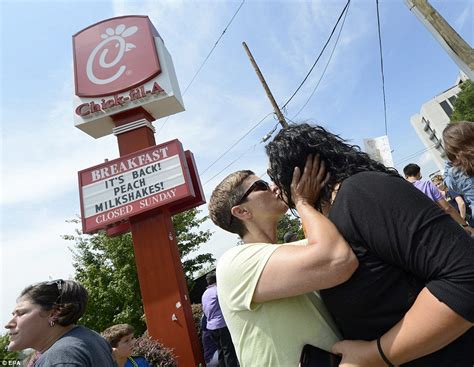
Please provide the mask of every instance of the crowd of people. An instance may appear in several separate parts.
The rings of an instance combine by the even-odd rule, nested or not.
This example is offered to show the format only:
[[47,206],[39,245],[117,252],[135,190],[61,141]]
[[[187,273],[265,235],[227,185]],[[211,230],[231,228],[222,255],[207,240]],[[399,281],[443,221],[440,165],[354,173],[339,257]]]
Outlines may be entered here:
[[217,294],[217,281],[215,272],[211,272],[206,275],[206,279],[208,286],[202,296],[203,319],[201,323],[202,339],[206,364],[210,366],[213,365],[212,360],[216,350],[218,355],[217,365],[221,367],[238,367],[239,365],[232,339],[221,310]]
[[[444,176],[435,176],[432,181],[423,181],[419,165],[409,163],[404,170],[405,180],[395,169],[386,167],[340,137],[317,125],[295,124],[281,130],[266,148],[269,161],[268,175],[273,183],[269,184],[248,169],[229,174],[213,191],[209,204],[209,215],[216,225],[240,237],[243,244],[231,248],[219,259],[216,272],[207,275],[208,287],[201,298],[204,315],[202,325],[204,347],[209,341],[215,344],[205,355],[208,363],[217,348],[219,366],[297,366],[308,346],[340,356],[340,366],[441,366],[474,366],[474,243],[471,211],[474,201],[474,122],[451,123],[442,134],[448,161]],[[88,292],[82,285],[72,280],[56,280],[30,285],[21,292],[11,319],[5,326],[9,332],[9,350],[16,351],[30,348],[35,351],[28,363],[29,367],[68,366],[113,367],[149,367],[145,358],[132,356],[133,327],[126,324],[113,325],[100,334],[76,324],[86,310]],[[306,239],[297,241],[293,232],[285,236],[285,244],[277,244],[277,224],[288,209],[296,210],[302,223]]]
[[442,177],[439,175],[433,177],[431,181],[427,180],[422,180],[421,169],[417,164],[411,163],[404,167],[404,172],[406,180],[411,183],[439,206],[444,211],[448,214],[469,233],[474,234],[474,229],[469,224],[466,219],[466,206],[461,194],[456,193],[447,189]]

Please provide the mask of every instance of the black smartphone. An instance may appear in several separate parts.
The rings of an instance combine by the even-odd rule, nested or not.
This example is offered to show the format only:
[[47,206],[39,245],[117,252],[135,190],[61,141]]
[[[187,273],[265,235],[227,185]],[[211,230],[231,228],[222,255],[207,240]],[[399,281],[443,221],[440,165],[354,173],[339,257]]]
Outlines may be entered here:
[[341,357],[337,355],[321,349],[312,345],[306,344],[303,349],[300,358],[299,367],[338,367],[341,361]]

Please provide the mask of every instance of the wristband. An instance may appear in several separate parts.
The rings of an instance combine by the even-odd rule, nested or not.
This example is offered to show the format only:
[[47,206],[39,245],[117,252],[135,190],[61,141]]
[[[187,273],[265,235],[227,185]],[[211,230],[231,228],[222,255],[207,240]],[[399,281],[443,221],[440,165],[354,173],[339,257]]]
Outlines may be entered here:
[[462,228],[463,226],[464,228],[469,226],[469,224],[467,223],[463,224],[461,224]]
[[384,362],[390,367],[394,367],[394,366],[386,356],[383,351],[381,345],[381,337],[380,337],[376,339],[377,347],[377,348],[380,355]]

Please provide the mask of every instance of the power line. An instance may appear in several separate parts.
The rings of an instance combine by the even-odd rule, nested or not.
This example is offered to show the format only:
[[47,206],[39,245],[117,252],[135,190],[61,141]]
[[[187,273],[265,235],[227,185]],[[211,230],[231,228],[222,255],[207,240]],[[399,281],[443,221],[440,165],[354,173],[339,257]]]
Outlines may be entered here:
[[215,160],[205,169],[202,171],[201,175],[202,175],[206,172],[218,161],[224,156],[234,147],[257,127],[269,116],[273,114],[273,112],[270,112],[253,126],[253,127],[242,136],[233,144],[226,150]]
[[269,140],[278,127],[280,123],[280,121],[279,121],[270,132],[265,135],[261,140],[260,143],[264,143]]
[[[204,185],[205,185],[211,181],[221,173],[232,165],[239,160],[244,156],[249,153],[250,150],[256,151],[255,150],[256,146],[260,143],[261,144],[266,142],[273,134],[276,130],[280,124],[280,122],[277,122],[277,123],[270,132],[265,135],[260,141],[260,142],[256,143],[249,149],[244,151],[243,153],[218,172],[204,183]],[[265,177],[263,176],[267,173],[266,172],[262,174],[261,173],[260,177]]]
[[[347,15],[347,10],[351,0],[348,0],[339,17],[327,41],[318,57],[306,76],[300,85],[290,98],[285,104],[282,108],[285,108],[287,105],[296,94],[302,86],[309,76],[324,52],[332,37],[342,17],[344,16],[343,21],[333,48],[327,64],[319,81],[308,100],[298,113],[304,108],[309,101],[309,99],[313,96],[315,91],[320,83],[329,64],[333,55],[341,34]],[[207,167],[203,170],[201,174],[205,174],[208,170],[224,156],[245,137],[267,118],[271,113],[269,113],[245,134],[239,139],[229,148],[225,151],[214,161]],[[205,182],[204,186],[229,167],[248,153],[248,150],[242,154],[231,162],[225,167]],[[273,134],[276,129],[277,124],[273,130],[267,134],[265,136],[262,140],[263,142],[267,140]],[[254,150],[257,143],[253,147]]]
[[432,146],[427,148],[426,148],[411,154],[403,158],[395,163],[395,165],[400,165],[400,164],[413,159],[418,156],[430,150],[435,148],[435,145]]
[[[207,184],[224,171],[240,159],[250,151],[251,150],[245,150],[240,156],[235,159],[222,169],[213,176],[207,180],[204,184],[205,185]],[[250,148],[254,150],[258,143],[256,143]]]
[[156,135],[160,135],[159,134],[166,124],[168,120],[170,117],[169,115],[164,121],[156,133]]
[[[184,96],[206,63],[222,38],[229,27],[232,23],[236,16],[239,12],[246,0],[242,0],[242,1],[230,20],[213,46],[198,69],[195,73],[191,80],[183,91],[182,96]],[[164,127],[170,116],[168,116],[161,126],[157,133],[158,134]]]
[[286,116],[287,120],[288,120],[294,124],[296,124],[298,123],[293,120],[287,117]]
[[325,67],[319,79],[312,92],[305,103],[303,105],[299,110],[292,118],[295,119],[306,106],[309,102],[313,96],[320,84],[331,61],[332,57],[334,53],[340,37],[343,29],[348,12],[349,8],[347,8],[347,10],[344,15],[343,21],[342,21],[340,29],[332,50]]
[[286,107],[288,104],[294,97],[306,81],[309,76],[324,52],[332,37],[337,27],[351,0],[348,0],[344,8],[339,16],[337,21],[333,28],[329,37],[326,42],[317,58],[310,69],[305,77],[293,94],[285,103],[282,107],[282,109]]
[[[331,39],[343,15],[346,14],[347,16],[346,10],[351,0],[348,0],[335,25],[329,37],[320,54],[316,60],[312,67],[303,81],[291,97],[285,104],[282,108],[285,108],[286,106],[296,94],[301,87],[309,76],[322,55]],[[214,161],[207,167],[203,170],[201,174],[205,174],[208,170],[224,156],[244,138],[267,118],[267,117],[273,113],[269,113],[262,119],[258,122],[245,134],[239,139],[230,147],[225,151]],[[226,31],[227,27],[226,28],[201,66],[183,93],[184,95],[204,64],[207,60],[220,39]],[[238,160],[248,152],[248,150],[234,160],[223,169],[207,180],[204,184],[206,184],[209,182]],[[228,25],[230,25],[233,20],[245,1],[243,0],[236,12],[232,18]],[[262,141],[268,140],[267,135],[271,136],[276,129],[274,129],[265,136]],[[343,23],[336,42],[337,43],[343,27]],[[160,132],[164,125],[167,121],[169,117],[168,117],[158,132]],[[334,51],[334,48],[330,57],[331,58]],[[257,144],[256,143],[253,147],[254,150]],[[344,16],[344,22],[346,17]]]
[[387,135],[388,137],[387,119],[386,96],[385,91],[384,72],[383,55],[382,48],[381,33],[380,26],[379,5],[379,0],[376,0],[377,19],[378,35],[379,43],[380,61],[381,71],[382,87],[383,99],[384,113],[385,135]]
[[397,165],[413,159],[418,156],[424,153],[430,149],[431,148],[425,148],[423,149],[418,151],[414,153],[412,153],[404,157],[395,163],[397,164]]
[[227,30],[242,7],[246,0],[242,0],[242,1],[230,20],[224,29],[212,48],[191,80],[188,85],[185,89],[183,93],[183,95],[185,94],[207,61],[218,44],[221,39],[224,35]]

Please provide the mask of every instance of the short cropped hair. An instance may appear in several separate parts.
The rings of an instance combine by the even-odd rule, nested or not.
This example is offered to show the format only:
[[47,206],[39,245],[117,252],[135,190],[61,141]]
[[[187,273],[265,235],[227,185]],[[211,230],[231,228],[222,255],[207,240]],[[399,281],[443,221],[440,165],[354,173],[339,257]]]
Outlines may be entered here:
[[211,285],[216,283],[216,274],[214,270],[206,275],[206,280],[208,285]]
[[458,122],[451,122],[444,130],[442,136],[443,136],[444,148],[448,159],[452,162],[453,166],[458,167],[469,176],[474,176],[474,122],[466,121],[462,121]]
[[87,291],[82,285],[75,281],[58,279],[58,280],[42,282],[28,286],[21,292],[20,297],[26,297],[33,303],[38,305],[45,311],[49,311],[55,309],[57,312],[55,322],[62,326],[66,326],[74,324],[80,319],[85,312],[88,300],[88,295]]
[[244,190],[242,184],[245,179],[254,174],[254,172],[247,170],[240,170],[229,175],[219,184],[217,186],[212,193],[208,207],[211,220],[218,226],[223,229],[232,233],[235,233],[242,237],[247,233],[247,229],[242,221],[235,217],[232,219],[231,209],[238,201],[244,193]]
[[114,349],[115,349],[122,338],[129,335],[134,334],[135,330],[134,329],[131,325],[127,324],[118,324],[110,327],[105,330],[101,333],[102,337],[108,341]]
[[420,168],[417,164],[411,163],[407,165],[406,165],[403,170],[405,176],[408,177],[413,177],[417,176],[420,172],[421,169]]

